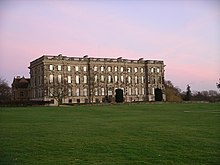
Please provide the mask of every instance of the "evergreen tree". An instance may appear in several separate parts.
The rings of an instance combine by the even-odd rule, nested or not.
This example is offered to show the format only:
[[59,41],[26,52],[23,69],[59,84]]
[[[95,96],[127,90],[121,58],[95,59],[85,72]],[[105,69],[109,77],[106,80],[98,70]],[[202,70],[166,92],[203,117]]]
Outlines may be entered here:
[[184,101],[185,100],[186,101],[190,101],[192,96],[191,89],[190,90],[190,85],[187,85],[187,89],[185,97]]

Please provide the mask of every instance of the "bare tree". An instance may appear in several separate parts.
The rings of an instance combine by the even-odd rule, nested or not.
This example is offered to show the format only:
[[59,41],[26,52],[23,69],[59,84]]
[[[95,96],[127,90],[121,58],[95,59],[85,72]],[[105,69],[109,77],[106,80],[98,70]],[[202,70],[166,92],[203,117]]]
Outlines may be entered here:
[[1,78],[0,79],[0,99],[1,101],[6,100],[10,100],[11,98],[11,89],[8,85],[5,79]]

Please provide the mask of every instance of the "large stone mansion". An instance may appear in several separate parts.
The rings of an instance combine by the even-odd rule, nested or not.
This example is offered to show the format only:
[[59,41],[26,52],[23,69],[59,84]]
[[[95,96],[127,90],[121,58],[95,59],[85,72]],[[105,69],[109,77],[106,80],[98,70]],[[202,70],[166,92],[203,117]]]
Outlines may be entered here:
[[166,101],[164,82],[164,65],[163,61],[138,59],[139,60],[130,60],[121,58],[92,58],[87,56],[81,57],[68,57],[61,54],[57,56],[45,55],[31,62],[30,63],[30,99],[35,100],[51,101],[51,103],[56,104],[58,103],[57,97],[60,97],[62,103],[90,103],[111,102],[115,102],[116,91],[120,88],[124,102],[145,101]]

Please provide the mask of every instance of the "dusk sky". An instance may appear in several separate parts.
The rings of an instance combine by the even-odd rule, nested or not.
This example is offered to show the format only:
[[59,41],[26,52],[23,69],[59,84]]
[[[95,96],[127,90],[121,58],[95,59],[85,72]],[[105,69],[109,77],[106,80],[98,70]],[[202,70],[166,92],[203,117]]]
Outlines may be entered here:
[[220,77],[220,1],[216,0],[117,0],[63,0],[0,0],[0,76],[6,79],[9,84],[11,84],[14,76],[22,76],[29,77],[29,68],[30,62],[45,54],[54,55],[62,54],[68,56],[81,57],[86,54],[90,57],[114,58],[121,57],[129,59],[137,59],[142,58],[147,59],[164,60],[165,66],[165,79],[172,81],[174,85],[186,90],[187,84],[190,84],[192,90],[217,90],[216,83]]

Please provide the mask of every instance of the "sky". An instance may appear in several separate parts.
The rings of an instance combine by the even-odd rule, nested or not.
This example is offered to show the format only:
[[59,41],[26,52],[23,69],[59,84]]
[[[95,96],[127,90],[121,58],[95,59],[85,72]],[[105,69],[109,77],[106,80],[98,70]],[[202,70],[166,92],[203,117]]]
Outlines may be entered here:
[[188,83],[191,87],[191,90],[197,91],[208,90],[217,90],[216,85],[220,77],[220,1],[216,0],[0,0],[0,76],[5,79],[10,84],[12,83],[14,76],[21,76],[30,77],[28,67],[32,61],[44,55],[56,55],[61,54],[74,57],[81,57],[87,54],[89,57],[112,58],[122,57],[128,59],[136,59],[143,58],[147,60],[163,60],[165,64],[165,80],[170,80],[174,85],[185,91]]

